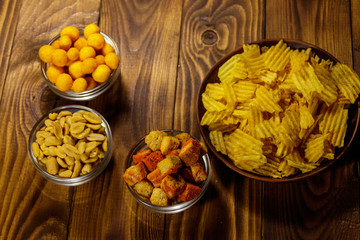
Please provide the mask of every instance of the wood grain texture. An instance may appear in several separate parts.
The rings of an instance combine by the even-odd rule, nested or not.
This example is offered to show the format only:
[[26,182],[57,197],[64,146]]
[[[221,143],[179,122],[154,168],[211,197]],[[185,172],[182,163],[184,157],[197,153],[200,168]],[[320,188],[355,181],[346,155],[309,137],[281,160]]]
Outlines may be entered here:
[[[9,22],[13,21],[17,24],[12,26],[15,34],[9,34],[8,40],[11,45],[11,55],[5,83],[3,85],[3,93],[0,108],[1,115],[0,120],[2,126],[6,126],[0,133],[0,138],[4,141],[1,145],[1,155],[0,195],[5,197],[0,198],[0,226],[1,230],[0,239],[15,239],[66,238],[69,219],[72,192],[72,188],[54,186],[39,175],[31,164],[27,154],[27,139],[33,125],[38,118],[56,105],[56,98],[47,88],[40,71],[40,62],[37,55],[39,47],[45,44],[58,33],[62,27],[72,24],[83,24],[88,21],[91,14],[95,13],[98,9],[86,7],[82,1],[40,1],[34,2],[25,0],[20,3],[14,2],[16,14],[7,16]],[[93,14],[94,20],[99,16]],[[89,11],[82,12],[83,8]]]
[[[295,183],[270,185],[264,184],[263,234],[268,239],[351,239],[351,236],[359,236],[359,222],[356,218],[357,214],[353,215],[338,209],[350,208],[355,209],[359,202],[359,195],[351,196],[353,191],[359,192],[359,183],[354,177],[354,160],[348,161],[335,165],[330,169],[307,180]],[[312,43],[328,51],[342,62],[352,67],[352,46],[349,3],[345,1],[267,1],[266,12],[266,38],[280,37],[287,38],[294,38]],[[351,148],[346,158],[351,158]],[[351,226],[347,231],[345,226],[349,227],[349,222]],[[344,199],[351,199],[349,202]]]

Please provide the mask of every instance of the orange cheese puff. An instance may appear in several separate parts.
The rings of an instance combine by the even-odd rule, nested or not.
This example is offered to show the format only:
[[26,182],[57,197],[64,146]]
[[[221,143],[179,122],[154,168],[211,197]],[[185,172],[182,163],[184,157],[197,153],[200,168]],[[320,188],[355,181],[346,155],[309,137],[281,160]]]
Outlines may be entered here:
[[68,60],[66,51],[62,49],[55,49],[53,53],[52,54],[52,63],[57,66],[59,67],[63,67],[67,64]]
[[72,86],[72,90],[75,92],[82,92],[86,90],[87,88],[87,81],[83,78],[79,78],[75,79]]
[[86,58],[81,64],[81,69],[83,74],[89,74],[93,72],[96,68],[97,67],[97,63],[95,59],[96,58]]
[[67,52],[67,56],[69,60],[74,61],[79,59],[79,50],[77,48],[73,47],[71,47]]
[[115,52],[114,48],[108,43],[107,42],[101,50],[102,55],[104,55],[104,56],[108,54],[109,53]]
[[93,48],[90,46],[86,46],[80,49],[80,60],[82,61],[86,59],[87,58],[94,58],[96,56],[96,52],[95,52],[94,48]]
[[88,38],[91,34],[96,33],[100,33],[100,29],[99,26],[98,26],[95,24],[88,24],[84,29],[84,34],[85,38]]
[[96,55],[95,60],[96,58],[97,64],[98,65],[105,64],[105,59],[104,55],[98,54],[100,55]]
[[87,41],[84,37],[80,37],[79,39],[74,42],[73,46],[76,48],[80,51],[80,49],[86,46],[87,46]]
[[52,65],[48,67],[46,71],[46,75],[49,80],[53,83],[55,83],[57,78],[60,74],[65,72],[64,69],[65,68],[54,66],[56,65]]
[[72,26],[67,26],[63,28],[60,33],[60,36],[66,36],[70,37],[70,38],[72,42],[76,41],[79,37],[79,31],[76,27]]
[[90,77],[86,77],[85,79],[87,82],[87,89],[85,90],[90,90],[96,87],[98,83],[91,77],[89,76]]
[[114,53],[107,53],[109,54],[105,55],[105,61],[106,65],[110,67],[112,69],[116,69],[119,65],[120,60],[118,56]]
[[71,90],[73,82],[73,80],[70,75],[66,73],[62,73],[57,77],[56,82],[55,84],[58,89],[62,91],[67,91]]
[[66,36],[61,36],[59,39],[59,44],[60,48],[65,50],[65,51],[69,50],[72,44],[72,42],[69,36],[65,35]]
[[59,49],[60,47],[59,40],[58,39],[54,41],[51,45],[52,46],[56,49]]
[[69,66],[68,71],[72,78],[75,79],[85,76],[84,75],[82,72],[81,65],[82,65],[81,61],[76,61],[74,62]]
[[88,45],[92,47],[96,50],[98,50],[102,49],[105,45],[105,40],[103,36],[99,33],[93,33],[88,36],[87,41]]
[[96,81],[101,83],[106,81],[109,77],[111,72],[110,68],[106,65],[104,64],[102,64],[98,66],[97,67],[92,74],[93,79]]
[[41,46],[38,53],[40,58],[43,62],[50,63],[52,60],[52,55],[55,50],[56,49],[52,46],[48,45],[45,45]]

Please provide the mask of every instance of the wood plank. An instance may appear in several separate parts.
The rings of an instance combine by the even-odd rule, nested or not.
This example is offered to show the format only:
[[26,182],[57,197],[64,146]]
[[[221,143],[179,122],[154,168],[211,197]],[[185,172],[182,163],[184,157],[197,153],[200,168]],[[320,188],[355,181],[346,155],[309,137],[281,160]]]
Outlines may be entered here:
[[[196,117],[196,106],[198,90],[203,79],[212,66],[223,56],[246,43],[263,38],[263,1],[185,1],[183,15],[180,48],[180,56],[178,68],[178,78],[176,91],[175,114],[175,128],[186,131],[200,138]],[[189,237],[193,239],[261,239],[261,218],[256,218],[261,215],[261,182],[253,181],[236,174],[230,170],[217,159],[212,156],[212,174],[209,188],[201,201],[190,209],[181,214],[167,218],[167,225],[170,231],[166,233],[166,239],[171,239],[174,231],[179,238]],[[194,223],[199,223],[194,231]]]
[[[9,34],[2,35],[4,41],[14,42],[10,45],[4,44],[8,47],[11,46],[11,57],[6,78],[7,80],[3,86],[2,97],[0,108],[0,121],[2,126],[6,126],[0,133],[0,138],[4,141],[1,145],[1,152],[5,154],[0,159],[0,182],[1,186],[0,193],[5,198],[0,198],[1,213],[0,218],[1,238],[14,239],[24,239],[59,238],[66,238],[69,218],[69,208],[71,204],[72,188],[55,186],[44,179],[31,164],[27,152],[26,143],[32,127],[37,119],[56,104],[56,97],[46,86],[40,71],[40,62],[37,54],[40,46],[45,44],[59,32],[61,28],[67,25],[73,25],[77,26],[85,23],[90,20],[95,21],[98,16],[99,1],[88,2],[67,0],[57,2],[24,0],[20,3],[14,3],[18,7],[12,11],[18,12],[12,16],[15,18],[5,20],[10,22],[15,21]],[[13,40],[10,33],[14,30],[15,34]]]
[[[359,201],[359,196],[352,193],[360,191],[358,180],[354,179],[354,158],[347,154],[339,164],[335,164],[328,170],[308,179],[294,183],[275,184],[264,184],[263,235],[271,239],[316,239],[320,238],[324,239],[331,238],[353,239],[354,236],[359,236],[358,221],[357,215],[351,214],[347,209],[358,211]],[[267,1],[266,14],[266,38],[292,38],[312,43],[328,51],[342,62],[352,66],[352,53],[350,19],[350,10],[348,1],[287,1]]]
[[[103,174],[93,181],[77,188],[75,199],[89,199],[85,202],[75,200],[72,212],[72,222],[69,237],[76,239],[80,238],[85,239],[93,238],[104,239],[114,238],[121,239],[160,239],[164,233],[164,222],[166,217],[162,214],[152,212],[139,205],[128,190],[122,177],[126,167],[125,159],[132,145],[151,130],[158,129],[171,129],[173,125],[173,114],[176,83],[178,54],[180,31],[181,11],[183,2],[179,0],[173,1],[160,1],[156,0],[143,2],[105,0],[101,2],[101,9],[99,21],[100,28],[115,40],[119,48],[121,61],[120,65],[121,75],[116,84],[104,95],[89,102],[89,106],[95,108],[105,115],[111,127],[114,138],[114,152],[110,165]],[[85,219],[97,219],[89,224]]]

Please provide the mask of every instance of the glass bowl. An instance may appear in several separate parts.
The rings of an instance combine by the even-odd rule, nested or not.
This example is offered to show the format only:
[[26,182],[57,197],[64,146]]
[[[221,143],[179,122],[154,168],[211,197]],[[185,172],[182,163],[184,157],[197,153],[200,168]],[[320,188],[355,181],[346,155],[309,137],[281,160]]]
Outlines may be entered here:
[[[244,176],[254,179],[266,182],[288,182],[307,178],[316,174],[328,168],[342,157],[350,146],[354,139],[358,128],[360,116],[360,104],[359,100],[350,106],[348,114],[347,129],[344,143],[344,147],[335,149],[335,156],[333,160],[328,160],[322,161],[320,165],[312,171],[305,173],[297,172],[299,173],[282,178],[274,178],[261,175],[238,168],[228,156],[217,151],[211,142],[209,135],[210,132],[207,126],[202,126],[200,122],[206,111],[202,101],[202,94],[205,90],[208,83],[219,83],[218,73],[219,67],[234,55],[243,52],[243,46],[229,53],[217,62],[209,71],[205,77],[199,89],[197,99],[197,120],[200,132],[206,144],[212,153],[222,162],[233,171]],[[269,40],[262,40],[250,43],[251,44],[257,44],[261,47],[270,47],[277,44],[281,40],[282,40],[292,49],[299,49],[299,50],[311,48],[313,53],[322,59],[326,60],[330,60],[334,63],[340,62],[336,58],[326,51],[314,45],[302,41],[289,39],[267,39]]]
[[[202,189],[201,193],[195,198],[189,201],[179,203],[175,202],[169,206],[158,206],[153,204],[148,200],[141,197],[136,193],[132,187],[131,187],[125,182],[129,190],[134,197],[137,201],[139,203],[146,208],[157,213],[170,214],[181,212],[191,207],[199,201],[202,197],[206,191],[210,182],[211,169],[211,165],[210,160],[208,153],[206,153],[201,156],[201,160],[202,160],[204,164],[204,168],[208,176],[206,180],[199,185]],[[148,148],[145,142],[145,136],[139,140],[130,150],[126,159],[126,169],[134,164],[132,158],[137,152]],[[178,134],[183,133],[183,131],[173,130],[161,130],[169,135],[174,136]],[[193,138],[199,141],[199,140],[193,137]]]
[[[84,91],[79,93],[70,91],[62,91],[57,88],[54,83],[51,82],[47,77],[46,72],[49,65],[45,62],[41,62],[41,71],[46,82],[50,89],[57,95],[63,98],[76,101],[88,101],[93,99],[97,97],[107,91],[115,82],[118,79],[120,71],[119,72],[119,67],[116,69],[111,71],[109,78],[107,80],[96,87],[90,90]],[[99,33],[104,36],[105,42],[109,44],[114,48],[116,55],[120,56],[118,47],[114,40],[102,32]],[[51,40],[48,44],[49,45],[60,38],[60,34]],[[79,33],[81,38],[83,35],[83,29],[79,28]]]
[[[39,173],[46,179],[51,182],[59,185],[68,186],[74,186],[82,184],[87,182],[93,179],[103,172],[107,166],[111,158],[112,154],[112,150],[113,140],[111,130],[109,125],[104,117],[96,111],[90,108],[84,106],[76,105],[69,105],[67,106],[58,107],[50,111],[41,117],[35,124],[30,134],[28,141],[28,154],[31,162]],[[105,129],[104,133],[108,140],[108,149],[100,163],[93,169],[90,172],[80,176],[72,178],[61,177],[49,174],[46,170],[46,168],[42,162],[41,164],[35,156],[32,148],[32,144],[36,139],[36,134],[39,130],[45,126],[45,121],[50,118],[48,117],[50,113],[58,113],[62,111],[69,111],[73,113],[80,110],[84,110],[95,114],[101,118],[102,122],[101,124]]]

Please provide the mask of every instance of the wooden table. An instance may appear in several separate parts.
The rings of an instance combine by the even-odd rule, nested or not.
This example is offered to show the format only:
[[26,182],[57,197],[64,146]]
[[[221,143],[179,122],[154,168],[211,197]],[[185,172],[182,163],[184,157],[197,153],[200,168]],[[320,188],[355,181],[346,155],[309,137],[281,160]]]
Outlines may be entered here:
[[[200,137],[196,116],[197,92],[202,80],[213,64],[230,51],[252,41],[268,38],[289,38],[301,40],[317,45],[326,50],[359,72],[360,62],[360,2],[356,0],[312,0],[300,1],[272,0],[211,0],[207,1],[179,0],[150,0],[146,1],[126,0],[53,1],[3,0],[0,4],[0,126],[0,239],[360,239],[360,233],[358,137],[346,155],[328,170],[306,180],[288,183],[271,184],[249,179],[234,173],[216,159],[212,157],[212,174],[209,188],[201,201],[185,212],[169,215],[158,214],[145,209],[136,202],[128,190],[122,178],[125,167],[125,158],[130,148],[141,137],[153,129],[180,129]],[[104,172],[94,180],[76,187],[59,186],[46,181],[33,167],[28,157],[26,145],[32,127],[39,117],[55,107],[70,104],[87,105],[103,114],[110,124],[114,139],[114,150],[112,160]],[[41,74],[38,49],[59,33],[60,29],[68,25],[83,27],[90,23],[95,23],[119,45],[121,78],[106,94],[87,102],[76,102],[58,98],[47,86]]]

